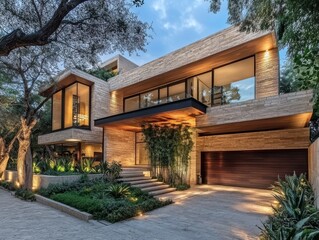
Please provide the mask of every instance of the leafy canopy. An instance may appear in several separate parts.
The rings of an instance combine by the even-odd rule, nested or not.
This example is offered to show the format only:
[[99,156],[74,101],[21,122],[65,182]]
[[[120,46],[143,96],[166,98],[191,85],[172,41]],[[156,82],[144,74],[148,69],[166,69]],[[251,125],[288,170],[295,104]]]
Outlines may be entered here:
[[52,51],[55,52],[57,57],[64,56],[72,63],[78,62],[79,58],[86,58],[91,61],[95,60],[97,54],[110,53],[116,50],[132,52],[136,50],[144,50],[144,45],[146,41],[147,35],[148,24],[140,21],[136,15],[130,11],[133,4],[140,6],[144,2],[141,0],[134,0],[133,2],[124,0],[49,0],[45,1],[39,0],[26,1],[4,0],[0,2],[0,56],[4,56],[9,54],[15,49],[23,47],[51,45]]

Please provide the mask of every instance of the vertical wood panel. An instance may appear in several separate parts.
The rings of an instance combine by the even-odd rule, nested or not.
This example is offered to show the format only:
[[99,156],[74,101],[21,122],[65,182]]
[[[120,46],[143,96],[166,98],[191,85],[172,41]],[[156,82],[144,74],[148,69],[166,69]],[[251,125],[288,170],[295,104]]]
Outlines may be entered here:
[[273,150],[251,151],[219,152],[203,152],[201,155],[201,172],[204,184],[213,184],[237,186],[243,187],[266,188],[270,187],[271,184],[278,179],[278,175],[282,178],[287,174],[293,174],[294,170],[298,174],[303,173],[307,173],[308,166],[307,157],[307,150],[303,149],[299,149],[295,150]]

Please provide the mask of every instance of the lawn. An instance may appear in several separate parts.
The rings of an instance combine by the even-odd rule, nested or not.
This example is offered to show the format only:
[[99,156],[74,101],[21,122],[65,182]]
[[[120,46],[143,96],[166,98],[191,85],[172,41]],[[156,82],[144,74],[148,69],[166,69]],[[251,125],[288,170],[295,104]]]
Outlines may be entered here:
[[85,212],[92,214],[94,219],[105,220],[113,223],[119,221],[143,214],[145,212],[153,210],[170,204],[173,201],[161,201],[138,189],[125,184],[108,182],[103,179],[89,180],[85,177],[83,177],[78,182],[51,185],[46,189],[40,189],[39,194],[70,206]]

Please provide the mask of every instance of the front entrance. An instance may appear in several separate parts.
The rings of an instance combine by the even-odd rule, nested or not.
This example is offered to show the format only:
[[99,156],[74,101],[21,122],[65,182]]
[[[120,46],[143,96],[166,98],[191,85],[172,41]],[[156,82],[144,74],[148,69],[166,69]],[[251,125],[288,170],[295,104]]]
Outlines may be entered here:
[[229,151],[225,152],[221,151],[217,152],[202,152],[201,157],[201,172],[203,183],[208,184],[226,185],[243,187],[264,188],[269,188],[278,178],[279,175],[282,179],[287,174],[292,174],[296,171],[296,174],[307,173],[308,169],[308,158],[307,149],[297,149],[295,150],[271,150],[249,151]]
[[140,132],[139,132],[135,134],[135,155],[135,164],[138,165],[149,165],[150,163],[150,162],[147,150],[146,149],[146,144],[144,141],[143,134]]

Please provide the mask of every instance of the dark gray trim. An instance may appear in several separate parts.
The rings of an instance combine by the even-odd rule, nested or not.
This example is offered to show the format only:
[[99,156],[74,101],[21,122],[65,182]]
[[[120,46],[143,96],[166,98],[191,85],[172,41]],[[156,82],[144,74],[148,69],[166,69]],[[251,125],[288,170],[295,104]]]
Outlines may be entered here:
[[94,125],[97,126],[102,126],[106,124],[115,122],[127,119],[140,117],[144,117],[155,114],[181,109],[191,107],[195,108],[203,113],[206,113],[207,106],[204,104],[193,98],[186,98],[188,99],[183,99],[181,100],[163,104],[140,109],[138,110],[123,113],[107,117],[94,120]]

